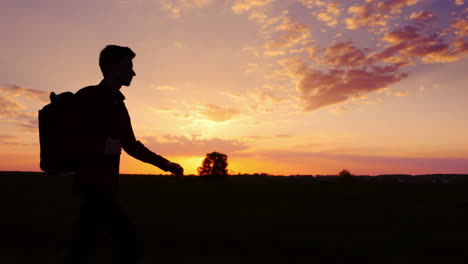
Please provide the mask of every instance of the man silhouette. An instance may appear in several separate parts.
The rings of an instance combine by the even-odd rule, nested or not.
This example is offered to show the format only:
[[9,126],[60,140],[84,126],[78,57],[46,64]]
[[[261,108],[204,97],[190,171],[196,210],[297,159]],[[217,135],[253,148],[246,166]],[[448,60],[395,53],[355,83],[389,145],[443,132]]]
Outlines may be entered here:
[[68,114],[69,122],[65,126],[72,139],[70,145],[79,163],[78,168],[74,175],[74,189],[81,197],[83,201],[80,214],[78,230],[71,249],[69,257],[69,263],[87,263],[89,256],[93,253],[98,233],[103,225],[107,226],[117,247],[117,263],[135,263],[138,255],[138,243],[135,231],[120,204],[117,197],[120,156],[122,147],[131,156],[142,161],[156,166],[165,171],[171,172],[177,175],[183,175],[183,168],[178,164],[171,162],[149,150],[135,138],[127,109],[124,103],[125,96],[119,91],[122,86],[129,86],[135,74],[132,61],[136,54],[129,48],[113,45],[108,45],[100,52],[99,65],[104,77],[98,85],[82,88],[76,93]]

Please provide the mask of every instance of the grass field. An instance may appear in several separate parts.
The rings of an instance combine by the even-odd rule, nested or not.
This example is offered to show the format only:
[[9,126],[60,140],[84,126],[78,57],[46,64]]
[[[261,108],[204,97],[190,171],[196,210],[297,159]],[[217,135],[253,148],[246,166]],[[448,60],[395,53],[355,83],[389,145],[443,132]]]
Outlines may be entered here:
[[[250,178],[246,177],[232,177],[224,182],[201,182],[197,177],[177,178],[165,176],[121,175],[121,202],[136,226],[143,244],[141,263],[351,263],[468,263],[468,231],[468,184],[388,184],[366,183],[353,184],[335,183],[318,183],[311,181],[277,177]],[[63,263],[76,223],[80,203],[79,198],[72,195],[70,174],[53,176],[37,173],[0,172],[0,263]],[[92,263],[110,263],[113,250],[109,235],[104,231],[98,242],[98,251]]]

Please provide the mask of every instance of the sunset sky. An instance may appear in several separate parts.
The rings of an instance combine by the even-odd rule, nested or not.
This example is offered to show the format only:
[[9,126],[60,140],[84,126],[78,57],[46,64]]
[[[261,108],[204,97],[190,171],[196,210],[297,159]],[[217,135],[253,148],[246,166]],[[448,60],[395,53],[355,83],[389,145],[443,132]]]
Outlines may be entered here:
[[[335,174],[345,168],[356,174],[383,174],[468,173],[468,0],[462,0],[195,0],[2,0],[0,4],[0,170],[40,171],[37,120],[37,111],[48,103],[49,92],[76,91],[83,87],[99,83],[102,77],[98,65],[99,52],[108,44],[128,46],[137,54],[133,62],[136,75],[131,86],[122,88],[137,138],[155,152],[182,165],[187,174],[194,173],[207,152],[218,151],[228,155],[230,173],[266,173],[278,175],[303,174]],[[122,154],[121,173],[144,173],[159,174],[163,171]]]

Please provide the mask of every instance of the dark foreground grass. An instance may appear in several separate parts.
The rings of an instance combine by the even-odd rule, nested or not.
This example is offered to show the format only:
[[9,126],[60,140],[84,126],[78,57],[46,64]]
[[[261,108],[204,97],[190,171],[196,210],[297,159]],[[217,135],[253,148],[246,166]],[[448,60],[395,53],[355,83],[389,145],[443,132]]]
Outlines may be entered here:
[[[137,228],[143,245],[140,263],[360,263],[467,263],[468,237],[468,184],[381,184],[363,183],[357,184],[323,183],[289,178],[267,177],[263,178],[231,177],[227,182],[202,182],[196,177],[177,179],[165,176],[123,175],[121,179],[121,200]],[[0,177],[0,263],[63,263],[76,223],[80,201],[71,192],[71,175],[50,176],[40,173],[21,173],[1,172]],[[111,263],[113,248],[108,234],[104,232],[98,243],[98,251],[92,263]]]

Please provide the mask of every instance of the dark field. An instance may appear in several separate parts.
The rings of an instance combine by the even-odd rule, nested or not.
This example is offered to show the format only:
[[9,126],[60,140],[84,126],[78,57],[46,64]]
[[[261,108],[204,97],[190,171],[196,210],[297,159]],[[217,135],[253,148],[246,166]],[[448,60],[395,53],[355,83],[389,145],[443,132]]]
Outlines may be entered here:
[[[233,176],[225,182],[201,182],[196,176],[179,179],[166,176],[122,175],[120,196],[123,204],[138,230],[143,244],[141,263],[348,263],[352,261],[358,263],[468,263],[468,209],[468,183],[441,184],[322,183],[301,179],[273,177],[253,178]],[[63,263],[75,226],[80,200],[71,193],[71,175],[51,176],[39,173],[22,173],[0,172],[0,263]],[[104,231],[98,242],[99,248],[93,263],[110,263],[113,252],[109,235]]]

